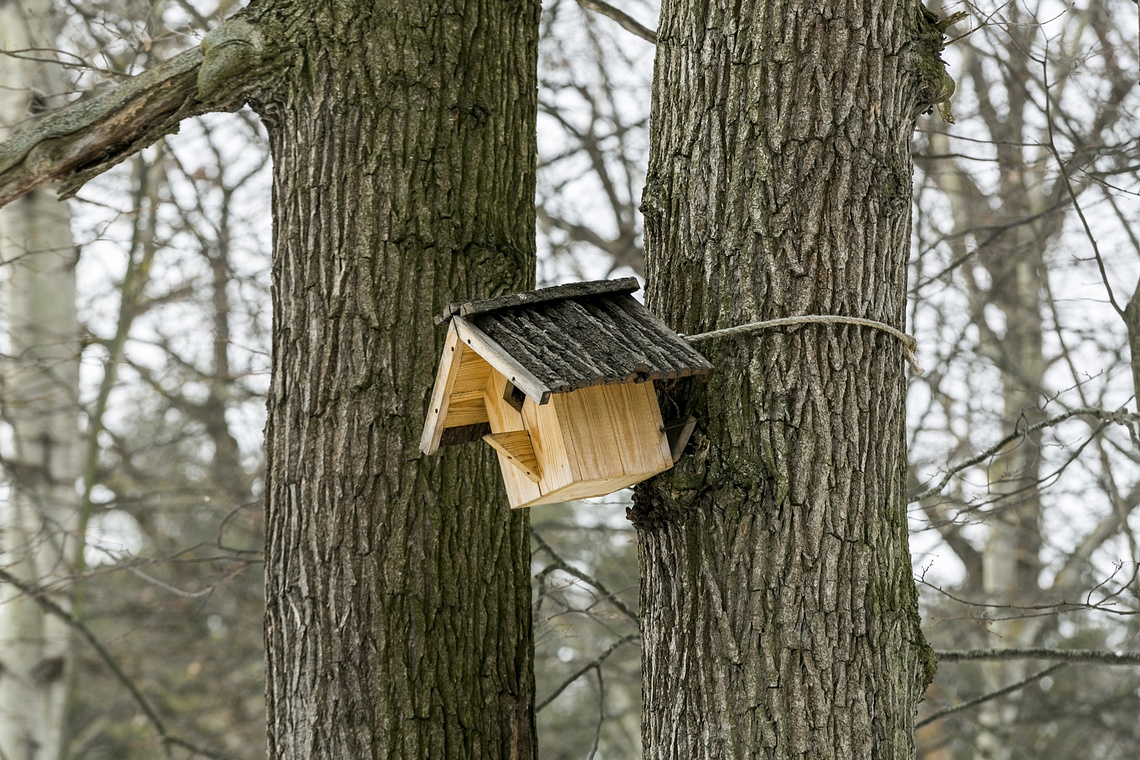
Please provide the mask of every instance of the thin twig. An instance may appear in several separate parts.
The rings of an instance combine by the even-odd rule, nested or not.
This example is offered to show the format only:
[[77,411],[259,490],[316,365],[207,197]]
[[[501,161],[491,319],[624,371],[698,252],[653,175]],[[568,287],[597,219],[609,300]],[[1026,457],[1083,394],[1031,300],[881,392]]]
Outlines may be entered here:
[[940,711],[916,723],[914,728],[917,729],[955,713],[971,708],[1021,689],[1047,676],[1056,671],[1067,667],[1068,663],[1059,663],[1036,673],[1020,681],[993,692]]
[[553,561],[551,566],[579,579],[591,586],[601,593],[603,601],[608,601],[631,620],[636,626],[639,622],[637,613],[622,601],[615,592],[610,591],[602,582],[585,572],[567,563],[543,538],[532,526],[531,534],[540,549],[549,555]]
[[1063,413],[1013,432],[981,452],[949,469],[935,485],[911,497],[908,503],[914,503],[939,493],[956,474],[997,454],[1011,442],[1024,437],[1039,430],[1057,425],[1075,416],[1088,416],[1128,427],[1140,420],[1140,415],[1128,413],[1123,408],[1114,412],[1098,408],[1080,407]]
[[0,567],[0,580],[11,584],[40,606],[78,632],[94,649],[115,677],[130,694],[154,729],[160,739],[167,757],[172,757],[170,750],[171,745],[179,746],[199,755],[218,760],[230,760],[233,756],[205,749],[169,733],[164,723],[148,700],[85,623],[75,617],[58,604],[50,599],[44,590],[29,584]]
[[1006,620],[1038,616],[1034,613],[1047,613],[1052,614],[1082,610],[1094,610],[1119,616],[1132,616],[1138,614],[1134,611],[1115,609],[1100,602],[1071,602],[1063,599],[1043,604],[1024,605],[1002,604],[974,601],[960,597],[937,585],[931,583],[920,577],[917,582],[936,591],[950,600],[960,604],[982,609],[1006,610],[1019,615],[1002,618],[990,617],[990,621]]
[[591,670],[598,667],[617,649],[621,646],[636,640],[639,637],[635,634],[630,634],[616,640],[605,650],[590,662],[572,674],[545,699],[535,707],[535,713],[539,712],[552,702],[567,688],[578,679]]
[[1124,310],[1116,300],[1097,241],[1086,218],[1055,142],[1051,111],[1048,72],[1048,59],[1047,54],[1042,60],[1043,81],[1047,135],[1048,141],[1046,147],[1056,161],[1059,173],[1083,227],[1085,234],[1091,245],[1101,278],[1107,293],[1109,301],[1119,317],[1124,317]]
[[1044,648],[1010,648],[1004,649],[951,650],[935,652],[939,663],[981,661],[1036,659],[1068,663],[1091,663],[1105,665],[1140,665],[1140,652],[1112,652],[1104,650],[1059,650]]
[[595,760],[600,743],[600,736],[605,718],[604,707],[604,684],[602,671],[600,667],[595,667],[594,671],[598,681],[599,696],[598,701],[599,712],[596,727],[594,740],[589,760]]
[[608,17],[615,21],[623,28],[637,36],[653,44],[657,44],[657,32],[646,27],[624,12],[602,0],[576,0],[581,8],[595,12]]

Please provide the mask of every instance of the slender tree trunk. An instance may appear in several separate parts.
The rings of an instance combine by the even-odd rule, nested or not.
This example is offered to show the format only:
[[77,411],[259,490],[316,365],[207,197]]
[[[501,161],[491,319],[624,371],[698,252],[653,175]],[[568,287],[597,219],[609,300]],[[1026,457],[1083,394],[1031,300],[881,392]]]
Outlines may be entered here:
[[[1046,246],[1061,230],[1064,214],[1048,212],[1060,199],[1042,196],[1044,159],[1039,170],[1015,167],[1020,160],[1018,147],[1025,134],[1004,134],[995,142],[1002,166],[999,192],[990,198],[966,173],[952,166],[932,174],[939,189],[952,199],[953,233],[947,236],[953,255],[966,262],[971,253],[976,254],[964,267],[971,314],[985,342],[985,352],[1000,371],[1005,430],[1025,429],[1044,419],[1046,357],[1042,316],[1044,306],[1040,275],[1044,271]],[[968,577],[964,585],[997,607],[1030,603],[1040,598],[1042,494],[1041,489],[1041,431],[1017,440],[989,462],[988,475],[993,501],[986,518],[987,533],[977,577]],[[980,728],[976,742],[980,759],[1006,760],[1017,748],[1010,729],[1016,723],[1020,694],[981,704],[976,715]],[[998,648],[1023,648],[1035,646],[1046,618],[1000,612],[979,631],[983,637],[978,646]],[[992,692],[1023,679],[1029,672],[1024,660],[986,662],[980,665],[985,691]],[[1003,219],[1009,229],[986,236],[984,245],[971,252],[966,243],[972,231],[998,227]],[[930,139],[933,151],[948,155],[953,150],[944,135],[936,134]],[[994,210],[993,198],[1000,199],[1000,213]],[[995,325],[992,314],[1002,315]]]
[[[1026,103],[996,107],[981,55],[970,48],[962,57],[963,78],[968,77],[973,90],[989,93],[977,104],[978,112],[993,141],[999,168],[996,191],[990,193],[949,160],[930,176],[951,200],[952,232],[946,236],[955,256],[961,256],[972,318],[984,341],[984,352],[1000,370],[1004,428],[1010,431],[1028,428],[1044,419],[1043,405],[1049,396],[1043,316],[1045,310],[1043,282],[1047,249],[1063,229],[1065,215],[1059,211],[1068,201],[1068,189],[1056,177],[1046,147],[1039,147],[1036,159],[1026,164],[1023,147],[1036,139]],[[1025,435],[990,461],[988,476],[993,499],[986,516],[987,533],[981,561],[981,577],[969,579],[995,609],[994,619],[978,629],[985,637],[978,645],[996,648],[1034,647],[1049,618],[1005,612],[1000,607],[1043,601],[1040,585],[1043,507],[1041,484],[1041,431]],[[1007,760],[1018,752],[1015,730],[1022,693],[983,703],[978,709],[977,753],[980,760]],[[1027,661],[991,661],[980,665],[985,692],[993,692],[1023,679],[1029,673]],[[1033,27],[1012,23],[1006,55],[1009,70],[1028,73],[1032,68]],[[951,156],[954,149],[945,133],[930,135],[932,152]],[[1010,11],[1015,20],[1022,13],[1015,4]],[[981,237],[971,250],[966,242]]]
[[[986,602],[995,606],[993,618],[984,628],[988,634],[982,645],[997,648],[1029,648],[1038,643],[1038,636],[1047,618],[1004,611],[1041,600],[1040,578],[1042,537],[1041,448],[1042,435],[1039,430],[1014,443],[990,462],[988,475],[994,501],[987,519],[982,582]],[[1032,426],[1043,419],[1046,360],[1042,322],[1042,244],[1049,237],[1039,237],[1034,225],[1018,227],[1011,235],[1010,245],[996,244],[987,257],[995,286],[986,302],[1002,311],[1007,329],[1000,345],[991,347],[1001,372],[1006,430]],[[1011,727],[1016,725],[1022,694],[981,704],[977,717],[981,728],[977,742],[979,760],[1009,760],[1018,751]],[[984,662],[982,670],[985,692],[993,692],[1025,678],[1030,671],[1026,660]],[[982,314],[985,304],[975,303],[975,313]],[[1033,194],[1022,190],[1024,198]]]
[[331,2],[275,4],[281,35],[291,46],[278,90],[260,99],[275,162],[274,357],[267,440],[267,629],[269,752],[271,758],[529,758],[535,755],[527,513],[510,513],[489,448],[472,447],[429,459],[418,454],[418,440],[443,336],[431,320],[448,302],[515,291],[533,283],[537,2],[502,3],[422,2]]
[[[672,401],[695,412],[700,428],[676,469],[638,489],[632,516],[640,532],[645,756],[651,758],[913,758],[914,710],[934,670],[933,656],[921,633],[908,547],[905,503],[904,368],[899,340],[863,327],[807,325],[700,344],[717,369],[707,387],[673,394]],[[731,12],[707,0],[666,0],[662,9],[652,115],[650,164],[645,196],[650,306],[672,326],[689,334],[765,319],[814,314],[859,316],[903,326],[912,170],[908,144],[916,116],[940,97],[938,50],[919,43],[933,32],[914,2],[836,4],[815,0],[738,3]]]
[[[4,482],[0,491],[0,565],[32,586],[47,587],[67,576],[73,552],[77,507],[76,485],[78,462],[78,337],[74,271],[77,255],[70,233],[70,211],[47,191],[36,190],[0,211],[0,263],[4,268],[4,299],[7,335],[0,407],[11,432],[12,454],[4,463]],[[68,674],[72,658],[68,627],[18,590],[5,585],[0,586],[0,757],[22,760],[57,760],[62,757]],[[9,129],[59,104],[64,87],[58,67],[13,55],[0,57],[0,141]],[[58,30],[50,2],[0,3],[0,49],[11,51],[51,51]],[[67,592],[57,591],[52,600],[65,608],[70,605]]]

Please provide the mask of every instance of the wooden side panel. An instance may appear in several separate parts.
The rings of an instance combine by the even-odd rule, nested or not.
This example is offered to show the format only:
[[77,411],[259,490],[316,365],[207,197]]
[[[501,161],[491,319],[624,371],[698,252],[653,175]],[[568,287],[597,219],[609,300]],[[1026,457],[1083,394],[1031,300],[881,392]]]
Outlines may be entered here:
[[569,458],[565,436],[565,432],[561,427],[557,409],[553,403],[538,405],[528,397],[523,404],[522,414],[543,473],[541,488],[543,495],[579,479],[579,472]]
[[[496,370],[492,369],[489,376],[484,397],[492,434],[506,433],[525,430],[523,416],[503,399],[507,380]],[[500,466],[510,505],[516,507],[541,498],[542,494],[539,484],[532,481],[506,457],[501,451],[497,451]],[[532,442],[532,447],[540,473],[546,473],[547,463],[538,447]]]
[[618,428],[625,437],[623,449],[628,455],[626,474],[650,473],[655,474],[671,468],[675,462],[665,429],[653,382],[646,382],[613,386],[606,386],[602,389],[612,392],[611,399],[620,399],[629,403],[616,402],[615,414],[620,421]]
[[614,428],[614,418],[609,408],[608,398],[601,392],[606,386],[596,386],[568,393],[555,394],[551,399],[550,406],[554,407],[565,434],[568,459],[577,481],[613,478],[625,474],[625,469],[619,454],[618,436]]
[[631,383],[619,385],[594,386],[565,394],[558,394],[552,398],[568,442],[568,456],[580,474],[579,480],[604,480],[617,482],[624,476],[648,476],[670,468],[673,462],[652,383]]
[[[596,386],[564,394],[554,394],[547,405],[537,405],[529,396],[523,403],[521,414],[504,399],[508,380],[495,369],[490,370],[483,399],[492,435],[485,438],[497,451],[511,506],[517,508],[603,495],[633,485],[674,465],[652,383]],[[511,446],[528,435],[534,470]]]
[[523,414],[536,452],[542,442],[548,461],[557,461],[562,467],[562,477],[555,477],[553,472],[543,471],[541,494],[528,498],[512,498],[511,507],[527,507],[604,495],[631,486],[671,467],[673,463],[652,383],[592,387],[564,394],[554,394],[546,406],[535,406],[528,400],[524,405]]

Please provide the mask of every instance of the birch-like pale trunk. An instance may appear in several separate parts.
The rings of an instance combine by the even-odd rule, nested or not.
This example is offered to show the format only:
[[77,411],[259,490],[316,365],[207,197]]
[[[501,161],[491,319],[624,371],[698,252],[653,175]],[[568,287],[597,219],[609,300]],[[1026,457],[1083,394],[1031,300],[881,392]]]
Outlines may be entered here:
[[[1042,218],[1039,224],[1015,226],[1003,239],[992,241],[979,257],[979,278],[966,278],[970,284],[989,277],[994,284],[989,290],[969,287],[971,309],[1000,371],[1005,424],[1011,429],[1041,421],[1046,365],[1042,319],[1042,295],[1037,272],[1043,271],[1045,246],[1060,231],[1061,214],[1046,215],[1047,206],[1057,201],[1032,190],[1041,184],[1033,177],[1024,188],[1018,175],[1010,171],[1001,176],[1003,210],[1014,218]],[[990,462],[987,475],[995,502],[986,522],[987,534],[980,556],[978,584],[987,604],[1014,605],[1033,601],[1041,592],[1039,587],[1042,505],[1040,486],[1041,470],[1040,431],[1018,440]],[[956,235],[950,236],[955,253],[965,253],[966,232],[992,223],[993,212],[987,198],[964,172],[945,170],[937,175],[937,186],[954,200],[952,208]],[[976,742],[980,759],[1005,760],[1011,756],[1009,729],[1015,722],[1020,701],[1015,697],[981,704],[978,711],[979,731]],[[986,626],[985,646],[996,648],[1025,648],[1034,646],[1044,618],[999,612]],[[985,662],[981,667],[985,690],[991,692],[1022,679],[1028,672],[1025,660]],[[999,309],[1007,329],[1000,341],[984,317],[987,305]],[[933,150],[950,150],[948,141],[939,134],[931,139]]]
[[[0,400],[5,431],[2,491],[0,497],[0,566],[29,585],[51,588],[65,576],[74,553],[74,523],[76,519],[78,348],[74,271],[77,256],[70,232],[70,210],[47,190],[37,190],[0,210],[0,260],[3,266],[4,320],[7,333]],[[68,674],[71,662],[69,629],[22,592],[0,584],[0,757],[16,760],[56,760],[62,756]],[[64,85],[59,67],[41,62],[53,45],[59,21],[48,0],[0,4],[0,50],[34,50],[35,56],[0,56],[0,136],[43,110],[57,106]],[[66,608],[67,592],[56,590],[51,599]]]

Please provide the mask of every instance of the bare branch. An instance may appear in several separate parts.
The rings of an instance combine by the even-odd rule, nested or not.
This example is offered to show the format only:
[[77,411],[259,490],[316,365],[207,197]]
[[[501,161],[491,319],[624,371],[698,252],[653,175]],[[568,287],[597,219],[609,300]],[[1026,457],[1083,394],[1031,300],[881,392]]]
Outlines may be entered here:
[[1045,428],[1055,426],[1075,416],[1087,416],[1113,423],[1120,424],[1130,429],[1132,425],[1140,421],[1140,415],[1130,414],[1123,409],[1115,411],[1093,408],[1081,407],[1063,413],[1011,433],[978,454],[950,468],[936,484],[917,494],[910,496],[910,503],[917,502],[939,493],[956,474],[970,467],[974,466],[999,453],[1011,442]]
[[939,663],[974,661],[995,661],[1035,659],[1067,663],[1091,663],[1105,665],[1140,665],[1140,652],[1112,652],[1104,650],[1058,650],[1046,648],[1010,648],[1004,649],[950,650],[935,652]]
[[[1085,602],[1072,602],[1064,599],[1038,604],[1004,604],[992,602],[975,601],[958,596],[942,587],[931,583],[920,577],[916,582],[935,591],[954,602],[976,608],[990,610],[1006,610],[1009,614],[1005,617],[988,616],[988,620],[993,621],[1034,617],[1081,610],[1094,610],[1118,616],[1133,616],[1139,613],[1132,610],[1126,610],[1111,606],[1104,600],[1095,602],[1091,600],[1091,591]],[[1104,585],[1115,576],[1120,569],[1119,565],[1116,571],[1097,585],[1098,588]]]
[[587,573],[574,567],[565,561],[543,538],[533,527],[531,533],[533,538],[541,550],[547,553],[553,560],[552,567],[562,571],[594,587],[602,596],[602,600],[610,602],[636,625],[638,624],[638,615],[617,596],[615,592],[610,591],[602,582]]
[[1085,235],[1091,246],[1110,304],[1119,316],[1124,317],[1124,312],[1116,298],[1095,236],[1080,204],[1077,193],[1074,189],[1066,167],[1066,162],[1062,158],[1055,142],[1051,105],[1051,99],[1048,94],[1049,85],[1048,74],[1048,59],[1043,59],[1042,64],[1044,88],[1046,92],[1045,103],[1046,130],[1047,140],[1045,147],[1055,160],[1064,187],[1081,222]]
[[1022,680],[1005,687],[952,707],[942,710],[914,724],[916,729],[958,712],[974,707],[1021,689],[1045,677],[1058,670],[1067,667],[1067,663],[1060,663],[1035,673]]
[[30,585],[0,567],[0,580],[11,584],[47,611],[61,620],[80,634],[94,649],[114,676],[130,694],[144,714],[161,740],[167,757],[171,757],[170,746],[180,746],[202,756],[224,760],[232,756],[202,748],[171,734],[151,704],[87,625],[49,598],[46,591]]
[[0,207],[7,204],[35,188],[58,180],[61,198],[71,197],[87,181],[168,134],[177,133],[181,120],[208,112],[237,110],[244,102],[258,75],[261,47],[260,36],[248,22],[236,15],[212,31],[198,48],[191,49],[107,91],[81,100],[48,114],[0,145]]
[[565,679],[553,692],[540,703],[535,706],[535,713],[539,712],[552,702],[567,688],[579,678],[594,669],[599,667],[610,655],[622,645],[638,640],[638,634],[630,634],[614,641],[609,647],[588,663]]
[[657,44],[657,35],[655,31],[646,27],[621,10],[602,0],[576,0],[581,8],[607,16],[614,20],[623,28],[637,36],[653,44]]

